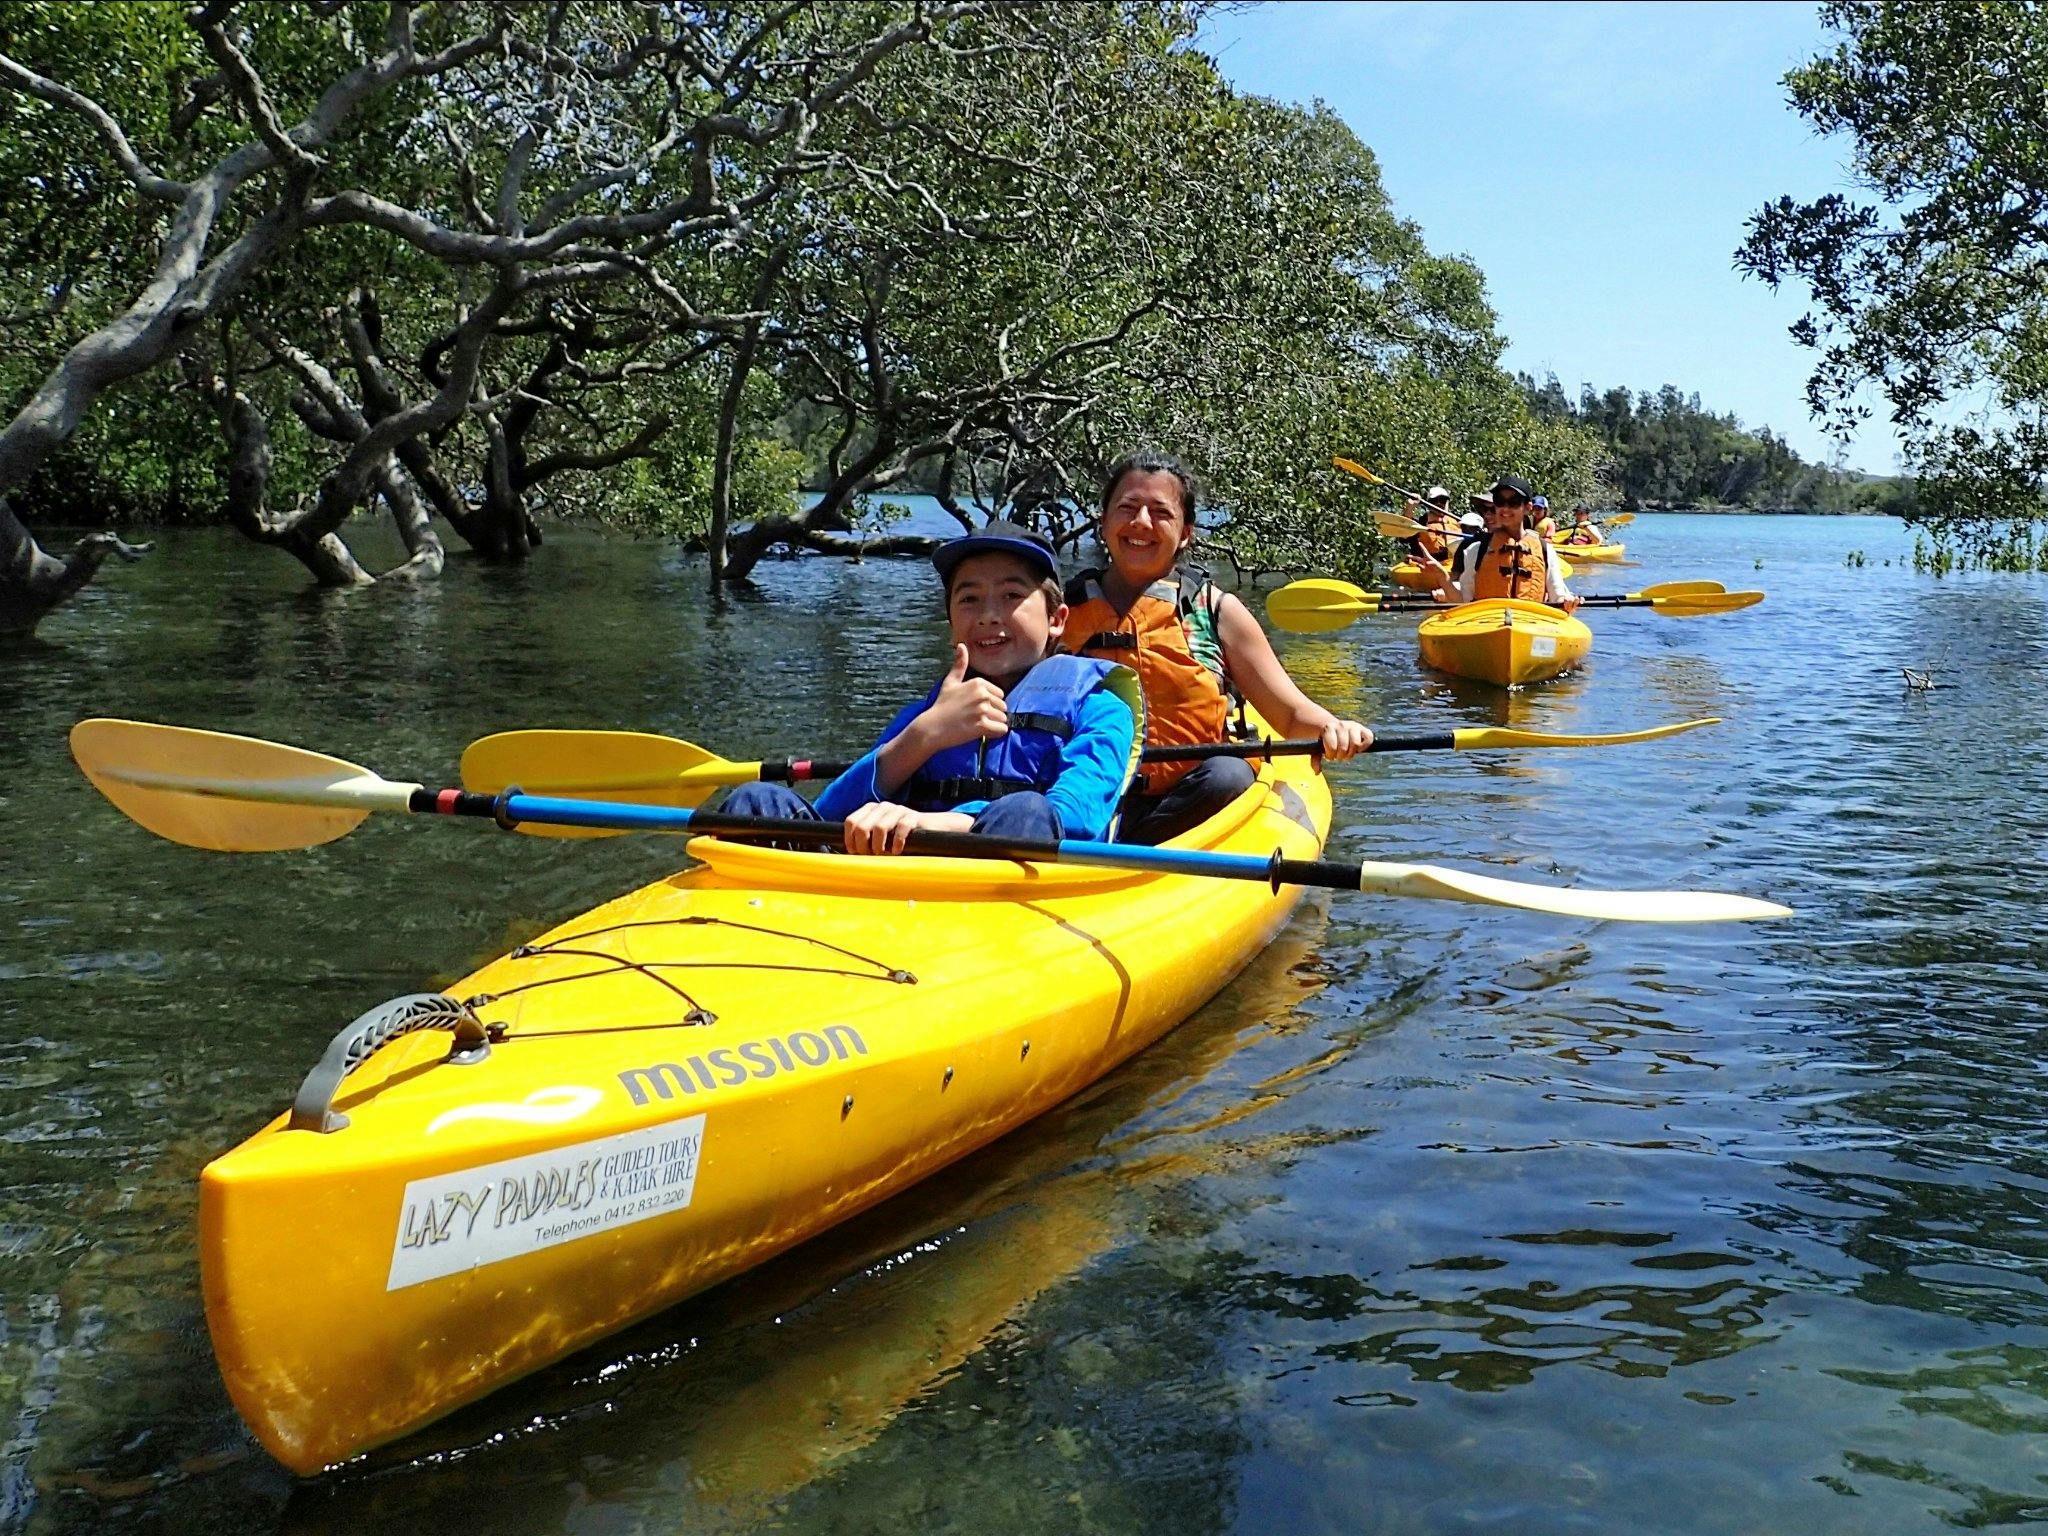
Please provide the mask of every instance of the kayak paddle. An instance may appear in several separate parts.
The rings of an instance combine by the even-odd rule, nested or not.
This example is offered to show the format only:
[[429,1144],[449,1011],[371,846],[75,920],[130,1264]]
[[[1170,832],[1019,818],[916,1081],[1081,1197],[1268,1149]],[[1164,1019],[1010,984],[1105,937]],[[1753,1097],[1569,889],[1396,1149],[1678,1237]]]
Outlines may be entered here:
[[[742,817],[676,807],[548,797],[509,792],[493,795],[388,781],[356,764],[286,745],[223,733],[121,720],[91,719],[72,728],[71,751],[88,778],[124,813],[151,832],[189,846],[227,851],[273,851],[314,846],[344,836],[374,811],[477,817],[508,828],[527,820],[590,828],[706,834],[837,847],[844,841],[842,823]],[[1791,915],[1779,903],[1704,891],[1611,891],[1548,887],[1420,865],[1292,859],[1085,842],[1006,839],[968,833],[917,831],[909,835],[912,854],[1054,863],[1370,892],[1516,908],[1600,920],[1645,921],[1743,920]]]
[[[837,778],[850,764],[812,759],[729,762],[688,741],[646,733],[571,729],[529,729],[495,734],[472,743],[462,756],[461,773],[465,790],[495,795],[515,786],[530,793],[612,799],[629,794],[642,802],[690,808],[700,805],[719,787],[754,782],[793,782]],[[1712,717],[1630,732],[1592,735],[1551,734],[1498,728],[1472,728],[1402,735],[1377,735],[1367,752],[1608,746],[1655,740],[1719,722]],[[1261,740],[1145,748],[1142,759],[1151,762],[1321,754],[1320,738]],[[606,835],[601,831],[536,824],[521,828],[545,835]]]
[[1420,502],[1424,499],[1418,494],[1383,478],[1356,461],[1342,456],[1333,456],[1331,461],[1334,467],[1374,485],[1389,489],[1413,502]]
[[[1267,613],[1277,627],[1294,632],[1315,633],[1341,629],[1358,617],[1376,613],[1411,613],[1445,611],[1450,607],[1413,592],[1372,592],[1349,583],[1325,578],[1312,578],[1285,585],[1267,596]],[[1580,608],[1648,607],[1672,616],[1690,616],[1739,610],[1763,601],[1763,592],[1728,592],[1711,582],[1674,582],[1649,587],[1636,594],[1582,597]]]

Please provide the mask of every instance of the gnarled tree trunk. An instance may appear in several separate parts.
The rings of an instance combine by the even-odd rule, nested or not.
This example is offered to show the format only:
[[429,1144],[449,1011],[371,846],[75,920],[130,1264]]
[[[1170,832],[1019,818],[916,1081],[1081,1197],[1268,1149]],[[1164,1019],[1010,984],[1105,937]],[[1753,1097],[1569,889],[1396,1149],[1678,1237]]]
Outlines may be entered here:
[[139,558],[151,548],[150,544],[128,544],[110,531],[94,532],[78,542],[67,558],[61,560],[43,551],[2,498],[0,502],[0,639],[32,636],[40,621],[90,580],[104,560],[114,554],[131,561]]

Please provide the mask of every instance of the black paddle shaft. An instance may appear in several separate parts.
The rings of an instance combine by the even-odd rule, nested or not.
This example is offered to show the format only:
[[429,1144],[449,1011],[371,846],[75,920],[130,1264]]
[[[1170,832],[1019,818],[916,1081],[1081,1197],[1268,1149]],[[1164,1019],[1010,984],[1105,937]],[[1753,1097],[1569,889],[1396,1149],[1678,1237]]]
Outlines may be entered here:
[[[1282,756],[1321,755],[1323,748],[1320,738],[1305,738],[1148,747],[1140,754],[1145,762],[1191,762],[1219,758],[1262,758]],[[850,769],[851,763],[811,759],[780,759],[760,763],[760,781],[787,783],[835,778]],[[1378,735],[1367,750],[1374,753],[1423,750],[1452,750],[1456,743],[1451,731],[1394,736]]]

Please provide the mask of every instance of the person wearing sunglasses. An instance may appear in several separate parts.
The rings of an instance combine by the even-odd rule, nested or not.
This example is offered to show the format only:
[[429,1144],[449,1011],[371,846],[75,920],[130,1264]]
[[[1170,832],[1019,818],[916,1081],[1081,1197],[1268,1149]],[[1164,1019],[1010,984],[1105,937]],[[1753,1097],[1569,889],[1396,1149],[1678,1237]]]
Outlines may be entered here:
[[1485,530],[1459,544],[1448,568],[1432,558],[1418,560],[1425,574],[1435,577],[1438,601],[1455,604],[1485,599],[1510,598],[1545,603],[1571,613],[1580,603],[1566,584],[1547,540],[1526,526],[1525,515],[1533,501],[1533,493],[1525,480],[1505,475],[1495,482],[1485,509]]

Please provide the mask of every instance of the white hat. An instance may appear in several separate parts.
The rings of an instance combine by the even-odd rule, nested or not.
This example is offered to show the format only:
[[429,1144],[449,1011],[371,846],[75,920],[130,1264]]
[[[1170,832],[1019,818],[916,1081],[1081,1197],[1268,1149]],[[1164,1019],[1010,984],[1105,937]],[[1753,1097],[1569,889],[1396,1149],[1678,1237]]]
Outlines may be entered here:
[[1485,520],[1482,514],[1469,511],[1460,518],[1460,527],[1476,531],[1485,529]]
[[1441,485],[1432,485],[1423,499],[1428,502],[1448,502],[1452,493],[1447,488]]

